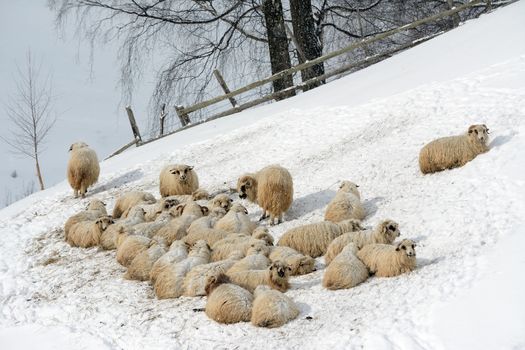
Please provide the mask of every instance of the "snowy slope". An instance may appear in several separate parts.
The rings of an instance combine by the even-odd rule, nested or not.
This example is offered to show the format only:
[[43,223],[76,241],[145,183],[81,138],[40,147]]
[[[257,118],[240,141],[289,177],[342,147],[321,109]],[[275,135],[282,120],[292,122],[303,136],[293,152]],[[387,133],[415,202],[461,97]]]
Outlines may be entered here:
[[[257,329],[249,324],[219,325],[191,309],[205,306],[204,297],[156,301],[149,284],[123,280],[123,269],[116,263],[113,252],[71,248],[64,242],[60,229],[68,216],[84,207],[88,200],[74,200],[65,182],[0,211],[0,327],[0,343],[14,344],[29,335],[41,344],[63,348],[80,343],[85,348],[254,348],[317,349],[380,348],[391,349],[520,348],[525,346],[524,283],[522,276],[525,262],[518,249],[523,241],[525,199],[525,156],[525,43],[521,38],[525,30],[525,2],[518,2],[354,75],[289,100],[245,112],[195,128],[129,152],[103,163],[101,180],[90,194],[112,206],[116,195],[128,189],[145,189],[158,195],[157,176],[162,166],[170,161],[194,164],[203,186],[211,191],[232,186],[239,174],[276,162],[290,169],[295,181],[295,200],[284,224],[269,229],[276,239],[291,227],[322,220],[323,210],[343,178],[359,182],[369,215],[365,223],[371,226],[385,217],[400,222],[402,237],[417,239],[418,269],[412,273],[390,279],[372,278],[354,289],[332,292],[322,289],[323,261],[318,259],[318,272],[292,279],[292,289],[287,293],[301,306],[300,318],[276,330]],[[460,169],[427,176],[420,175],[416,162],[420,147],[433,138],[462,132],[472,123],[486,123],[492,132],[491,150]],[[261,213],[256,206],[246,204],[254,220]]]

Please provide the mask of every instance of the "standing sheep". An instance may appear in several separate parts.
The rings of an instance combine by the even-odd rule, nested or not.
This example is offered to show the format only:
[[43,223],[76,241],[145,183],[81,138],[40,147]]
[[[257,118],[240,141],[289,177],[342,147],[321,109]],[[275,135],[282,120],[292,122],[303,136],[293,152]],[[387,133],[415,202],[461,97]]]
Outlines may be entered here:
[[349,243],[344,248],[333,260],[326,270],[323,277],[323,286],[328,289],[332,290],[343,289],[349,289],[365,281],[369,276],[367,268],[362,261],[358,259],[356,255],[358,250],[357,246],[353,243]]
[[64,226],[64,233],[66,240],[69,233],[70,228],[75,224],[80,222],[85,221],[95,220],[103,216],[107,216],[107,210],[106,212],[105,204],[101,201],[97,199],[92,199],[86,210],[69,217]]
[[159,190],[162,197],[165,197],[175,195],[190,195],[199,188],[199,182],[198,177],[192,166],[177,164],[172,164],[163,168],[160,174],[160,181]]
[[74,191],[75,198],[77,198],[80,190],[80,195],[84,198],[88,188],[90,186],[98,181],[100,171],[99,162],[96,154],[85,142],[78,142],[71,145],[69,150],[71,153],[67,168],[67,175],[68,181]]
[[312,257],[302,254],[298,252],[294,249],[284,246],[276,246],[271,248],[271,252],[269,256],[271,261],[282,261],[288,265],[291,269],[291,276],[302,275],[310,273],[315,271],[315,261]]
[[71,226],[67,239],[67,242],[72,246],[81,247],[86,248],[95,246],[99,244],[100,238],[103,233],[113,222],[112,218],[109,216],[104,216],[94,221],[83,221],[75,224]]
[[415,244],[412,240],[404,239],[395,246],[382,244],[370,244],[363,247],[357,254],[358,258],[366,265],[369,271],[379,277],[391,277],[412,271],[416,268],[416,259]]
[[267,285],[282,292],[286,292],[289,288],[289,284],[288,279],[291,272],[291,268],[283,263],[278,261],[271,264],[266,270],[245,270],[228,272],[227,275],[232,282],[252,292],[253,292],[258,285]]
[[272,328],[279,327],[291,320],[295,319],[299,314],[299,310],[293,300],[284,294],[265,285],[260,285],[255,289],[254,294],[251,322],[254,326]]
[[325,214],[325,220],[336,223],[344,220],[353,219],[362,220],[365,218],[366,214],[360,199],[360,194],[358,190],[359,186],[352,182],[348,181],[343,181],[336,195],[328,205]]
[[187,258],[188,254],[188,250],[189,246],[182,241],[179,240],[172,243],[168,251],[163,255],[154,263],[150,272],[150,280],[154,286],[157,277],[163,269],[168,266],[173,265]]
[[395,222],[391,220],[384,220],[377,225],[375,229],[371,230],[364,230],[345,233],[333,240],[328,247],[325,257],[325,262],[328,266],[334,258],[339,254],[348,243],[355,243],[358,249],[359,249],[368,244],[380,243],[381,244],[392,244],[396,238],[400,236],[399,225]]
[[152,204],[156,203],[155,197],[151,194],[147,192],[143,191],[130,191],[118,197],[113,210],[113,218],[117,219],[121,217],[126,217],[133,206],[140,204]]
[[196,266],[209,263],[210,257],[210,247],[202,240],[195,243],[186,259],[166,267],[160,271],[155,280],[154,289],[156,296],[160,299],[173,298],[177,298],[183,295],[184,290],[183,285],[185,276],[190,270]]
[[472,160],[478,155],[488,151],[488,129],[484,123],[480,125],[471,125],[466,134],[440,138],[433,141],[424,146],[420,152],[419,159],[419,163],[420,169],[423,174],[431,173],[463,166],[468,162]]
[[283,222],[283,214],[288,210],[292,203],[293,199],[293,181],[291,175],[288,170],[278,165],[270,165],[253,174],[245,174],[238,179],[237,186],[237,190],[241,199],[247,198],[252,202],[256,203],[264,210],[260,220],[266,219],[270,215],[270,224],[273,225],[277,219],[277,223]]
[[277,244],[280,246],[287,246],[294,249],[303,254],[308,255],[314,258],[324,255],[330,243],[337,237],[344,233],[357,229],[361,226],[353,220],[346,220],[338,223],[334,223],[326,221],[297,227],[285,232]]
[[205,289],[207,297],[206,309],[205,310],[208,317],[220,323],[228,324],[240,322],[249,322],[251,318],[253,299],[253,295],[245,289],[237,285],[230,283],[229,278],[223,274],[216,276],[209,276]]
[[251,235],[256,227],[256,224],[252,222],[248,216],[248,212],[246,208],[239,203],[235,203],[227,213],[224,217],[217,221],[215,228],[228,232],[233,233],[241,233]]

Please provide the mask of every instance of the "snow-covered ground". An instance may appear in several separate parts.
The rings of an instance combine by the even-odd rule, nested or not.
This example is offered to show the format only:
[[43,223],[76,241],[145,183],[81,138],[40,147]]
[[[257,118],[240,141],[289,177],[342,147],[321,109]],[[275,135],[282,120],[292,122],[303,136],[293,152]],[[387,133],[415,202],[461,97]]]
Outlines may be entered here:
[[[131,349],[146,348],[217,348],[448,349],[525,349],[525,291],[523,245],[525,201],[525,58],[525,2],[518,2],[365,70],[295,98],[208,123],[123,154],[103,163],[100,181],[85,200],[76,200],[65,182],[0,211],[0,344],[7,344],[9,349],[28,348],[27,338],[42,347]],[[417,240],[418,270],[395,278],[372,278],[353,289],[333,292],[322,289],[323,261],[318,259],[318,272],[291,279],[292,289],[286,293],[299,304],[301,315],[280,329],[257,329],[250,324],[220,325],[191,309],[205,306],[205,298],[184,298],[158,301],[147,283],[123,280],[124,269],[115,261],[114,252],[72,248],[64,242],[61,228],[67,217],[83,208],[91,197],[101,198],[112,208],[116,195],[130,189],[145,189],[158,195],[157,178],[162,166],[170,162],[194,164],[203,186],[211,191],[232,186],[240,174],[276,162],[290,169],[295,181],[295,201],[283,224],[269,229],[276,239],[288,229],[305,223],[319,221],[340,180],[349,179],[359,184],[369,215],[364,223],[370,226],[387,217],[400,222],[402,236]],[[486,123],[491,131],[491,150],[462,168],[423,177],[418,170],[417,159],[420,146],[437,137],[464,132],[470,124]],[[245,203],[254,219],[261,214],[256,206]]]

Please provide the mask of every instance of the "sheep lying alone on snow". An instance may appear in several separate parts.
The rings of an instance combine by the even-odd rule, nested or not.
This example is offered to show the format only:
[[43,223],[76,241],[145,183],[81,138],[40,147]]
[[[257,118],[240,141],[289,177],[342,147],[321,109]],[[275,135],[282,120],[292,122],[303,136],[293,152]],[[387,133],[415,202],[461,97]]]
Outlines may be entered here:
[[173,164],[165,167],[161,170],[159,181],[160,179],[159,191],[162,197],[165,197],[175,195],[190,195],[199,188],[199,183],[198,177],[192,166],[177,164]]
[[113,225],[113,219],[109,216],[104,216],[94,221],[83,221],[75,224],[71,226],[67,239],[67,241],[71,246],[84,247],[82,248],[92,247],[98,245],[102,234],[112,223]]
[[397,223],[391,220],[384,220],[377,225],[373,230],[365,230],[345,233],[333,240],[328,247],[325,257],[325,263],[328,265],[343,249],[348,243],[355,243],[358,249],[359,249],[368,244],[378,243],[383,244],[391,244],[400,235],[399,226]]
[[251,323],[256,326],[272,328],[279,327],[291,320],[295,319],[299,314],[299,310],[293,300],[284,294],[265,285],[261,285],[256,288],[254,292],[254,298],[252,312]]
[[291,268],[283,263],[278,261],[271,264],[266,270],[245,270],[228,272],[227,274],[232,282],[252,292],[253,292],[258,285],[267,285],[274,289],[284,292],[289,289],[289,284],[288,279],[291,272]]
[[229,278],[223,274],[216,276],[210,276],[206,284],[205,290],[207,295],[206,312],[207,316],[217,322],[228,324],[240,322],[246,322],[250,321],[252,312],[253,296],[249,291],[237,285],[230,283]]
[[323,277],[323,286],[328,289],[334,290],[339,289],[346,289],[351,288],[363,282],[367,279],[369,274],[366,266],[357,258],[356,254],[358,250],[354,243],[349,243],[335,258],[327,268]]
[[303,254],[308,255],[315,258],[325,254],[330,243],[337,237],[344,233],[362,229],[358,221],[351,219],[353,220],[347,220],[337,223],[328,222],[328,221],[300,226],[292,229],[284,233],[278,243],[279,246],[287,246],[296,250]]
[[358,190],[359,186],[352,182],[348,181],[343,181],[336,195],[328,205],[325,214],[325,220],[337,223],[344,220],[353,219],[362,220],[365,218],[366,214],[360,200],[360,194]]
[[78,197],[79,191],[81,196],[85,197],[88,187],[97,182],[99,177],[100,169],[98,159],[96,154],[85,142],[78,142],[71,145],[69,150],[71,153],[67,168],[67,175],[68,181],[73,189],[75,198]]
[[97,199],[92,199],[86,210],[69,217],[64,226],[64,233],[66,240],[69,233],[70,228],[75,224],[80,222],[85,221],[95,220],[103,216],[107,216],[107,210],[106,212],[105,204],[101,201]]
[[469,127],[466,134],[448,137],[440,138],[433,141],[424,146],[420,152],[419,159],[420,170],[424,174],[435,172],[462,166],[473,159],[478,155],[487,152],[489,149],[487,145],[488,139],[488,129],[484,123],[480,125],[473,125]]
[[415,243],[411,240],[405,239],[395,246],[382,244],[372,244],[364,246],[357,254],[358,258],[366,265],[369,271],[379,277],[391,277],[399,275],[403,273],[410,272],[416,268],[416,262]]
[[253,174],[245,174],[238,179],[237,188],[240,198],[247,198],[252,202],[257,203],[263,210],[262,220],[270,216],[270,224],[273,225],[277,219],[277,223],[283,222],[283,214],[288,210],[292,203],[293,199],[293,180],[288,170],[278,165],[270,165]]

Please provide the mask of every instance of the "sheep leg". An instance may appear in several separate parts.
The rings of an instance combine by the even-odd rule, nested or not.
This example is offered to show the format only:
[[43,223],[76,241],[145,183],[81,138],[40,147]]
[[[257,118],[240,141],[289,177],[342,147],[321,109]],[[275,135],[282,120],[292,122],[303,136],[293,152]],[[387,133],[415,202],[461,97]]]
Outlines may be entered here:
[[74,191],[74,197],[77,198],[78,198],[79,192],[76,188]]
[[263,209],[263,211],[262,215],[259,220],[260,221],[267,219],[268,217],[266,210]]

